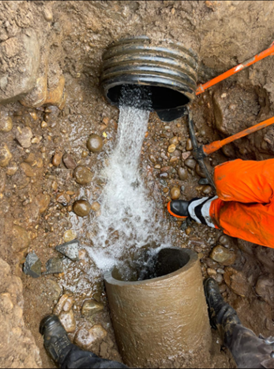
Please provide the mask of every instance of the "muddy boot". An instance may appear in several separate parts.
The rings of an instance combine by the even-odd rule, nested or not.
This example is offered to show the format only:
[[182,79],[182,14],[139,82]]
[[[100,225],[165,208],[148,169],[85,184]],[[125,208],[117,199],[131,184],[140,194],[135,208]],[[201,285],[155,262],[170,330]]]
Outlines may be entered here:
[[63,363],[65,358],[74,345],[70,341],[65,330],[62,325],[59,319],[55,314],[47,316],[41,321],[39,331],[43,335],[44,341],[44,346],[46,350],[54,361],[60,365]]
[[208,309],[211,326],[215,329],[218,329],[223,337],[226,344],[229,345],[231,342],[232,336],[232,332],[236,325],[241,325],[240,321],[235,310],[227,303],[224,300],[220,293],[218,284],[213,278],[207,278],[204,283],[204,288]]
[[181,219],[185,219],[189,216],[188,207],[190,202],[189,201],[177,200],[173,200],[175,201],[170,201],[167,205],[167,209],[170,214],[175,217]]

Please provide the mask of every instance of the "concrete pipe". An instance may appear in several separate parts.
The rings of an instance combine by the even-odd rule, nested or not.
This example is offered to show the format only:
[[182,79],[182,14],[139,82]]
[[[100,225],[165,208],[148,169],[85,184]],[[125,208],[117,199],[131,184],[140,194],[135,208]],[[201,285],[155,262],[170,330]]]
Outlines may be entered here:
[[151,96],[152,105],[151,110],[157,112],[160,119],[167,121],[171,121],[183,115],[186,109],[186,105],[193,100],[195,96],[198,65],[198,56],[192,49],[184,47],[181,43],[165,40],[154,42],[145,36],[139,36],[120,40],[110,45],[103,56],[103,61],[101,79],[100,84],[104,95],[109,103],[118,107],[123,86],[146,86]]
[[160,250],[155,256],[153,264],[148,273],[142,274],[144,279],[131,282],[121,280],[120,274],[115,268],[105,274],[105,282],[108,300],[115,334],[119,350],[125,363],[129,366],[136,367],[168,367],[173,366],[180,367],[184,366],[195,367],[195,361],[192,355],[199,355],[198,359],[200,363],[202,357],[207,358],[211,342],[211,334],[206,303],[204,294],[199,261],[196,253],[191,250],[172,247]]

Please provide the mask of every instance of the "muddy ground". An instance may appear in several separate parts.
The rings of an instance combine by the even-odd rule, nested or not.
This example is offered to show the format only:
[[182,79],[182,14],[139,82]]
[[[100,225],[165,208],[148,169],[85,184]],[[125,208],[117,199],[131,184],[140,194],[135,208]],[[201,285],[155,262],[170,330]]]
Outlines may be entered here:
[[[88,245],[85,228],[98,214],[103,185],[97,176],[106,159],[109,142],[115,140],[119,110],[107,104],[99,89],[99,81],[102,53],[112,41],[127,36],[146,34],[155,38],[166,37],[193,47],[200,54],[199,82],[204,82],[261,51],[271,44],[273,35],[270,26],[274,20],[274,6],[272,2],[208,1],[195,2],[165,1],[24,2],[2,1],[0,5],[0,211],[0,256],[10,267],[12,275],[22,280],[23,290],[17,289],[18,299],[3,294],[11,293],[5,279],[10,277],[8,269],[1,279],[1,298],[6,301],[6,305],[1,304],[1,312],[12,321],[12,304],[23,308],[23,322],[18,311],[18,330],[7,327],[11,346],[21,340],[30,345],[20,356],[5,350],[0,362],[1,367],[24,367],[35,366],[50,367],[54,365],[45,352],[38,329],[41,318],[55,309],[58,300],[63,297],[57,308],[72,340],[105,358],[120,360],[111,324],[102,280],[89,277],[88,272],[93,265],[84,249],[80,253],[80,259],[76,264],[63,259],[64,271],[58,274],[44,275],[36,279],[22,273],[22,266],[28,253],[34,251],[41,260],[43,272],[48,258],[61,256],[53,247],[76,237],[82,245]],[[273,250],[222,235],[221,231],[211,229],[192,223],[186,230],[166,213],[165,206],[170,199],[172,187],[180,187],[180,200],[213,194],[212,188],[197,184],[202,175],[193,160],[186,121],[183,117],[169,124],[161,122],[155,113],[151,113],[141,157],[142,170],[160,211],[165,212],[163,222],[169,222],[174,246],[193,248],[199,255],[203,277],[212,276],[219,282],[224,298],[236,309],[244,325],[265,336],[274,335]],[[230,135],[259,122],[273,115],[273,57],[269,57],[196,98],[192,107],[198,142],[205,144]],[[236,142],[209,157],[208,168],[236,158],[261,160],[274,157],[273,131],[271,127]],[[214,331],[213,348],[210,367],[235,367],[233,360]],[[76,164],[90,168],[94,176],[90,186],[82,186],[76,182],[73,174]],[[77,218],[72,209],[75,199],[92,198],[92,209],[88,217]],[[91,132],[102,136],[104,144],[101,154],[90,153],[85,145]],[[212,250],[220,244],[227,250],[228,257],[219,263],[213,260]],[[84,303],[97,312],[93,314],[82,309]],[[194,357],[193,366],[203,367],[203,362]],[[32,335],[40,351],[41,364]],[[176,151],[167,150],[171,144],[175,144]]]

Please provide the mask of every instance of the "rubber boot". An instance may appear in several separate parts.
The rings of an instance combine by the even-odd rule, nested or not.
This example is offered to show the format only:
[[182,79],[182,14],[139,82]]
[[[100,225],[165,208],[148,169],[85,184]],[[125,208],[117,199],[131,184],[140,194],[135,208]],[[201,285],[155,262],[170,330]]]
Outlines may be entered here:
[[232,332],[235,325],[241,324],[236,312],[229,304],[225,302],[219,290],[218,283],[212,278],[207,278],[204,283],[204,290],[208,307],[209,316],[211,325],[214,329],[218,329],[224,339],[225,343],[229,345],[231,342],[232,336]]
[[175,217],[180,219],[185,220],[189,215],[188,211],[189,201],[177,200],[173,200],[175,201],[170,201],[167,205],[167,209],[170,214]]
[[65,330],[62,325],[59,319],[56,315],[48,315],[41,321],[39,331],[43,335],[44,341],[44,346],[46,350],[49,354],[53,360],[61,366],[65,358],[74,345],[70,341]]

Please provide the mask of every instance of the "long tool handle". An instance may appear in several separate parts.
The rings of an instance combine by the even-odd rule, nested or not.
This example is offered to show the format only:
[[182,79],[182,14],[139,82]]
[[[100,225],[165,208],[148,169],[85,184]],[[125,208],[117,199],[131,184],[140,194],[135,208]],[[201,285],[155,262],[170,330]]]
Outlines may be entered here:
[[225,145],[245,136],[271,125],[274,123],[274,117],[272,117],[260,123],[229,137],[225,139],[219,141],[215,141],[207,145],[203,145],[203,151],[206,156],[207,156],[214,152],[218,150]]
[[270,55],[274,55],[274,42],[273,42],[270,47],[262,52],[243,63],[236,66],[224,73],[218,76],[204,84],[199,85],[196,91],[196,95],[198,95],[202,93],[207,89],[212,86],[229,77],[237,73],[247,67],[261,60]]

